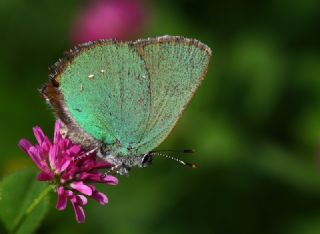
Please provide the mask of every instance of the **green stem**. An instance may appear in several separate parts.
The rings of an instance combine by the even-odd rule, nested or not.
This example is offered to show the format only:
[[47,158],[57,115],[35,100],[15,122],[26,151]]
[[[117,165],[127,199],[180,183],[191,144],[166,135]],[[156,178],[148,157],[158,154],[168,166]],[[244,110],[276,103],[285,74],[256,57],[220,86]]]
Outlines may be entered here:
[[17,232],[26,219],[32,212],[37,206],[46,196],[49,192],[53,190],[55,186],[51,185],[49,185],[38,195],[28,207],[20,218],[19,220],[12,231],[10,233],[14,234],[15,233]]

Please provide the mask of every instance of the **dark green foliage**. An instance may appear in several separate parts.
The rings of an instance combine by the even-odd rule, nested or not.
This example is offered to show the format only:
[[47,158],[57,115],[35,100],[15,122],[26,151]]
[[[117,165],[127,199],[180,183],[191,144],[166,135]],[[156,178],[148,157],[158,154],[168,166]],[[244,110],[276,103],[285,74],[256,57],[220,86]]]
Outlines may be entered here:
[[2,222],[9,233],[25,234],[29,234],[34,232],[41,222],[46,212],[48,204],[48,198],[43,199],[34,209],[30,214],[27,213],[30,206],[39,195],[47,186],[46,184],[38,182],[35,178],[37,174],[33,171],[29,170],[25,170],[6,176],[0,183],[0,221]]

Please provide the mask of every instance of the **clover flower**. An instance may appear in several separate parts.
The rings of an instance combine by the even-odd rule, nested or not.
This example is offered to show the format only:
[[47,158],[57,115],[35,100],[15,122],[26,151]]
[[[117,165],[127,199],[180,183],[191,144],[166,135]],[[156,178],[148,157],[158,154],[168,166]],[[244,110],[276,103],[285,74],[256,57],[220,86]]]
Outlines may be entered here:
[[60,132],[61,127],[61,123],[58,119],[55,124],[54,137],[53,144],[50,140],[43,132],[40,127],[34,127],[33,132],[38,144],[32,145],[27,139],[21,139],[18,144],[21,149],[29,155],[40,171],[37,177],[38,181],[46,181],[53,184],[58,195],[56,207],[59,211],[65,209],[69,200],[72,204],[77,222],[82,223],[85,219],[85,215],[83,207],[87,204],[87,197],[90,197],[102,205],[107,205],[108,199],[104,193],[98,191],[92,183],[100,183],[108,185],[115,185],[119,182],[116,177],[109,175],[105,175],[98,169],[107,169],[113,167],[110,163],[103,161],[98,161],[93,152],[85,152],[80,146],[73,144],[68,138],[63,138]]

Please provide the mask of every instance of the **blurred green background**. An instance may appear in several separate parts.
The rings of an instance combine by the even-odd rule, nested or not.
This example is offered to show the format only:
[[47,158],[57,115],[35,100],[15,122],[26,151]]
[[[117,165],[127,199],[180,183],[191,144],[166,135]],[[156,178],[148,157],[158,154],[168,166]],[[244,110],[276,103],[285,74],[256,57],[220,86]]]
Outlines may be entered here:
[[[197,154],[184,156],[184,160],[198,163],[198,168],[194,170],[180,166],[170,160],[156,159],[151,167],[141,170],[133,170],[129,178],[121,178],[118,187],[101,187],[108,195],[110,202],[105,208],[92,201],[86,206],[87,223],[80,225],[76,223],[71,208],[62,213],[55,210],[56,195],[51,198],[51,208],[37,233],[104,233],[113,234],[170,233],[188,233],[247,234],[254,233],[309,234],[320,233],[320,49],[319,44],[320,4],[318,0],[293,1],[287,0],[253,1],[220,1],[156,0],[150,1],[134,1],[138,8],[126,8],[127,19],[122,15],[119,25],[108,18],[104,18],[108,13],[97,13],[96,30],[102,30],[101,35],[127,39],[168,34],[185,36],[199,39],[211,47],[213,55],[207,76],[183,117],[169,137],[159,148],[167,149],[195,148]],[[92,16],[85,17],[85,12],[95,4],[116,4],[117,1],[35,0],[0,0],[0,149],[0,177],[24,168],[35,167],[31,161],[17,146],[18,140],[23,137],[33,140],[32,127],[38,124],[51,136],[54,122],[52,112],[39,95],[37,89],[47,81],[48,67],[76,43],[92,33],[84,22],[92,20]],[[113,27],[110,33],[102,31]]]

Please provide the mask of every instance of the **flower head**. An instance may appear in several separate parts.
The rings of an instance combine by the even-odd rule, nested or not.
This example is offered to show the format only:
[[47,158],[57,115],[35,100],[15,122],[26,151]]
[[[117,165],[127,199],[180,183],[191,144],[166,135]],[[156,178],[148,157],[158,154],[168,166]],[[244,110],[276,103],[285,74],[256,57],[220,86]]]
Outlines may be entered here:
[[108,204],[108,198],[104,193],[97,191],[93,183],[102,183],[108,185],[115,185],[119,182],[114,176],[102,174],[98,169],[107,169],[113,166],[109,163],[104,161],[97,161],[93,152],[85,152],[80,146],[73,144],[68,138],[63,138],[60,132],[61,127],[61,123],[58,119],[55,124],[54,137],[53,142],[44,134],[40,127],[35,127],[33,131],[38,144],[32,145],[27,139],[21,139],[18,144],[21,149],[29,155],[40,171],[37,177],[38,181],[46,181],[55,185],[55,190],[58,194],[58,198],[56,208],[63,211],[67,205],[68,199],[72,204],[77,222],[82,223],[85,219],[85,215],[83,206],[87,204],[87,196],[92,198],[102,205]]
[[95,1],[90,1],[84,8],[79,11],[74,20],[71,30],[71,35],[73,43],[81,43],[101,39],[117,39],[126,40],[135,38],[138,35],[145,31],[149,16],[148,9],[146,2],[139,0],[97,0]]

